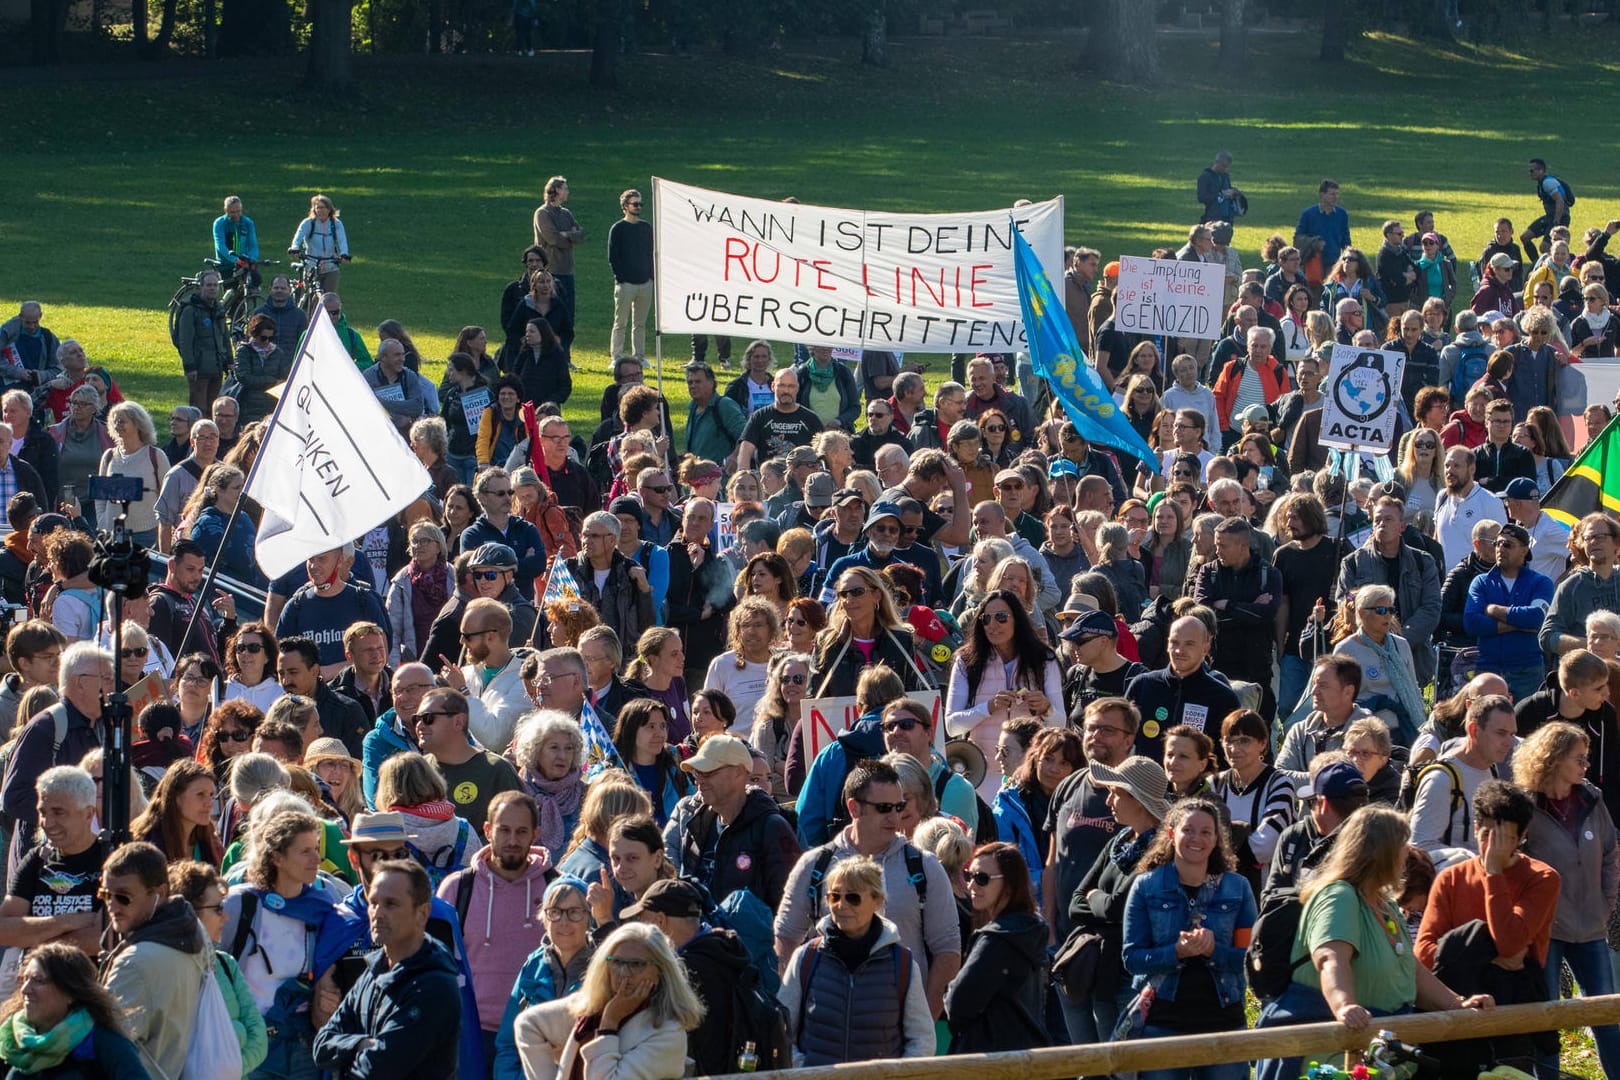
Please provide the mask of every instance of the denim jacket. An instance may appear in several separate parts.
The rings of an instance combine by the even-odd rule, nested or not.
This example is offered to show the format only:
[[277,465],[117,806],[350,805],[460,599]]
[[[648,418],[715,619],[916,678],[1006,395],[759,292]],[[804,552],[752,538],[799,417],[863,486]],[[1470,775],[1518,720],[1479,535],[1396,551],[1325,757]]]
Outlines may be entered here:
[[[1132,991],[1141,991],[1152,978],[1162,979],[1157,988],[1158,998],[1174,1001],[1179,981],[1180,963],[1175,954],[1178,933],[1191,927],[1191,905],[1180,883],[1173,862],[1139,876],[1130,889],[1124,918],[1123,959],[1126,970],[1132,975]],[[1202,925],[1213,931],[1216,944],[1210,964],[1221,1006],[1243,1001],[1245,947],[1257,915],[1257,906],[1249,882],[1238,872],[1227,872],[1205,884],[1209,898],[1204,907]]]

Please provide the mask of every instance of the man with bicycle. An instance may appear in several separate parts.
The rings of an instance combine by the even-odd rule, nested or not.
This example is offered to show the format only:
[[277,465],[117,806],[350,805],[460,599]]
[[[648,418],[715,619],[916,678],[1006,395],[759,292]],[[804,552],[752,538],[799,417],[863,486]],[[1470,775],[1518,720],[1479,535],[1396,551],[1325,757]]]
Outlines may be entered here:
[[215,258],[222,269],[238,268],[249,288],[256,289],[261,282],[257,266],[259,259],[259,251],[253,219],[244,216],[241,198],[230,194],[224,201],[222,214],[213,223]]

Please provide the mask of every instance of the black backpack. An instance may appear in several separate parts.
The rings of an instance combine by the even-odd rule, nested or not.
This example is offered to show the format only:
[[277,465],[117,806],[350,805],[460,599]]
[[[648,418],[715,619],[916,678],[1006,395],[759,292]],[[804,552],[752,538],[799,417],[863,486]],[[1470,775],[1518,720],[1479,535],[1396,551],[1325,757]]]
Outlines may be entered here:
[[1245,971],[1249,987],[1262,1002],[1280,996],[1290,985],[1298,968],[1309,960],[1308,955],[1294,961],[1292,954],[1299,930],[1303,907],[1298,888],[1281,888],[1266,895],[1260,907],[1245,960]]
[[791,1045],[788,1036],[787,1011],[780,1002],[761,987],[758,972],[748,967],[733,984],[732,1001],[732,1026],[729,1038],[732,1055],[731,1065],[735,1066],[746,1043],[753,1042],[757,1058],[756,1069],[762,1071],[792,1068]]

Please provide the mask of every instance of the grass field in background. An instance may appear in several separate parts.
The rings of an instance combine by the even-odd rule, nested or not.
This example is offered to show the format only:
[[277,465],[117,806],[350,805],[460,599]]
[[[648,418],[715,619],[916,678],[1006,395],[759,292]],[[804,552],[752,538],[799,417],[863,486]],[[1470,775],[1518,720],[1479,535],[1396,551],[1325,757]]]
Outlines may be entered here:
[[[1615,33],[1583,29],[1577,70],[1567,48],[1433,47],[1382,35],[1357,42],[1345,66],[1317,65],[1315,35],[1254,34],[1248,79],[1216,77],[1212,36],[1165,35],[1167,84],[1145,89],[1100,85],[1074,62],[1074,38],[896,41],[888,71],[861,69],[854,40],[798,45],[746,63],[711,55],[626,57],[621,92],[605,96],[584,87],[588,56],[359,59],[357,100],[329,105],[287,92],[301,67],[296,61],[234,64],[216,76],[157,81],[136,72],[97,72],[34,83],[28,73],[5,73],[0,133],[0,318],[26,297],[42,300],[51,329],[80,340],[129,395],[162,411],[186,396],[166,330],[165,306],[178,281],[211,252],[209,227],[226,192],[242,195],[268,258],[282,252],[317,189],[341,207],[355,261],[342,274],[346,314],[374,345],[377,322],[401,319],[436,376],[460,326],[481,323],[498,343],[498,297],[516,271],[546,176],[569,176],[573,211],[589,234],[579,260],[575,392],[566,409],[578,432],[594,426],[606,371],[611,298],[605,243],[623,187],[648,188],[651,174],[741,193],[842,206],[925,211],[998,208],[1021,198],[1067,197],[1066,239],[1100,248],[1106,258],[1181,243],[1196,214],[1194,178],[1220,148],[1236,154],[1233,176],[1251,199],[1234,244],[1251,266],[1266,235],[1291,230],[1324,175],[1338,179],[1356,242],[1374,251],[1381,221],[1429,207],[1463,259],[1474,258],[1502,213],[1520,229],[1540,212],[1524,168],[1528,156],[1544,156],[1577,193],[1576,229],[1620,215],[1613,136]],[[684,426],[686,338],[666,338],[662,346],[677,426]],[[1568,1033],[1565,1068],[1600,1075],[1589,1038]]]

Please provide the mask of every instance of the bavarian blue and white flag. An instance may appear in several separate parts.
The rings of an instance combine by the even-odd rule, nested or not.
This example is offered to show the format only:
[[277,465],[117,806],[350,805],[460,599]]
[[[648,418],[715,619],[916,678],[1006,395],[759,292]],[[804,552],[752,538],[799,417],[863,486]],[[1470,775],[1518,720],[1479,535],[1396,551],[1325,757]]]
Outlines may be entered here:
[[580,723],[585,743],[583,775],[588,782],[605,770],[613,767],[628,771],[617,750],[606,727],[590,703],[586,701],[582,705]]
[[1087,359],[1033,249],[1018,230],[1014,228],[1015,261],[1022,315],[1029,355],[1035,375],[1047,382],[1081,435],[1090,443],[1113,447],[1143,461],[1154,473],[1159,471],[1159,457],[1130,424]]

